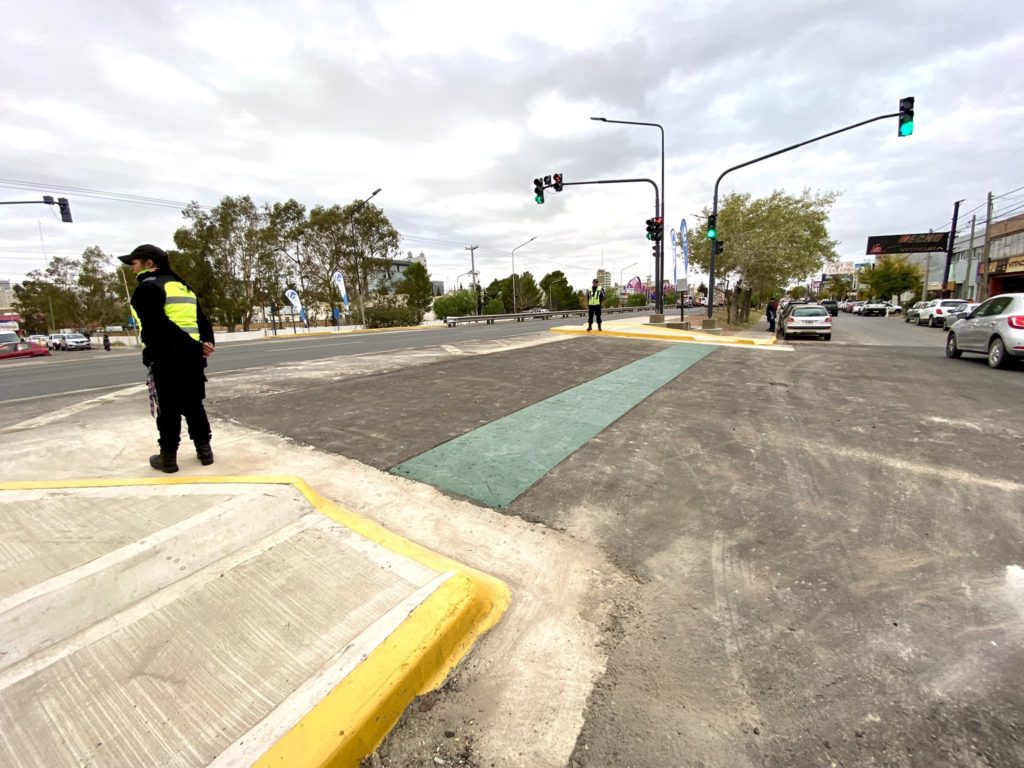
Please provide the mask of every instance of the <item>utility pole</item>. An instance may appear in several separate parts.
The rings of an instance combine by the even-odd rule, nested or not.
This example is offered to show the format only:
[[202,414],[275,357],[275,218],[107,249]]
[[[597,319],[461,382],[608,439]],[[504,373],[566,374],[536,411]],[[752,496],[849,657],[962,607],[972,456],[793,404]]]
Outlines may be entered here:
[[471,275],[473,279],[474,291],[474,296],[476,308],[476,315],[481,316],[481,298],[477,274],[475,268],[475,250],[480,247],[477,245],[470,246],[464,247],[465,250],[469,250],[471,255]]
[[947,250],[940,295],[944,297],[948,297],[949,293],[947,289],[948,285],[949,275],[957,232],[958,214],[960,205],[964,200],[955,201],[949,240],[947,244]]
[[987,299],[989,291],[988,288],[990,264],[990,256],[991,228],[994,211],[994,201],[992,192],[989,192],[987,198],[987,206],[985,236],[985,241],[983,249],[982,262],[983,266],[982,273],[982,281],[979,287],[979,291],[978,301],[981,302]]
[[[965,294],[964,298],[970,301],[973,297],[971,296],[970,283],[972,274],[971,269],[975,238],[976,224],[976,214],[972,216],[971,231],[968,250],[966,270],[964,285],[965,287]],[[977,294],[977,285],[975,285],[975,298]]]

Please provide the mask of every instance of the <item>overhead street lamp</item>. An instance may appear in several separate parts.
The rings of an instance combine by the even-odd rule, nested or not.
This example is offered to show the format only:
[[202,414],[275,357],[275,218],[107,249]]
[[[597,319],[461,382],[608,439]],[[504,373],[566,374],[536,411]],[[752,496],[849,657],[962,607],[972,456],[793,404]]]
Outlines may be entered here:
[[[359,257],[355,259],[356,286],[359,297],[359,301],[362,323],[363,327],[366,328],[365,309],[359,271]],[[381,188],[377,188],[371,195],[357,204],[352,212],[352,218],[350,224],[350,232],[354,245],[356,241],[354,222],[355,214],[360,208],[381,192]]]
[[514,257],[515,251],[523,247],[536,239],[536,235],[520,245],[512,249],[512,287],[513,309],[513,313],[517,313],[516,304],[515,275],[516,275],[515,268]]
[[[590,120],[610,123],[658,127],[661,133],[661,205],[659,215],[665,221],[665,144],[664,129],[660,124],[649,122],[614,120],[601,117],[591,117]],[[658,244],[658,256],[655,267],[656,277],[656,313],[663,314],[663,287],[664,253],[663,239]]]
[[623,283],[623,277],[626,270],[631,268],[637,265],[639,263],[635,262],[620,270],[620,280],[619,284],[620,288],[624,288]]

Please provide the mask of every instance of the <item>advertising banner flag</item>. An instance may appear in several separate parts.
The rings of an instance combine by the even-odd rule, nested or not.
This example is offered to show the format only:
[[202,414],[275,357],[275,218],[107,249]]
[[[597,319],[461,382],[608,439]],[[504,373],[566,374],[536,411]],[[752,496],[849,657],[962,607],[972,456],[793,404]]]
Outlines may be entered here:
[[688,259],[689,253],[687,228],[685,218],[681,220],[680,237],[682,248],[684,264],[684,276],[688,276]]
[[302,305],[298,293],[294,289],[290,289],[285,292],[286,299],[287,298],[292,306],[296,310],[301,311]]
[[332,279],[338,290],[345,308],[345,312],[349,312],[349,300],[345,286],[343,275],[341,271],[335,271],[332,276]]

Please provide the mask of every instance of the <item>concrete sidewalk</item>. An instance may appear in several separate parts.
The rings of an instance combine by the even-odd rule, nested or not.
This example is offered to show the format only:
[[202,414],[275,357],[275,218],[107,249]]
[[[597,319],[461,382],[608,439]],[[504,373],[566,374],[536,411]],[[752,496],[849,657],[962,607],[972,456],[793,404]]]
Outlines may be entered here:
[[665,314],[666,323],[652,324],[649,317],[645,315],[622,317],[617,315],[602,322],[602,329],[599,333],[596,328],[588,332],[585,319],[581,322],[556,326],[551,328],[551,332],[574,335],[591,333],[623,338],[635,338],[651,340],[730,346],[768,347],[776,344],[776,336],[768,332],[749,329],[737,332],[732,331],[715,333],[698,329],[684,330],[670,327],[669,323],[678,323],[678,318],[673,315]]
[[[151,476],[80,481],[57,479],[0,483],[0,764],[12,768],[79,766],[354,766],[377,745],[414,697],[438,686],[479,635],[497,622],[510,601],[503,583],[405,540],[325,499],[297,477],[183,477]],[[49,457],[65,455],[63,446],[50,444]],[[74,446],[96,456],[96,443]]]

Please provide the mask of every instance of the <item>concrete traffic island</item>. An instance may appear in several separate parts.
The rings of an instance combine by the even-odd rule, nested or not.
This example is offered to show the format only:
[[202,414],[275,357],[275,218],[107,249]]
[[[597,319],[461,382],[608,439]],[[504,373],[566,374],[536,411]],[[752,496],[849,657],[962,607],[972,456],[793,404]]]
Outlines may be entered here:
[[705,318],[703,322],[706,327],[692,328],[689,321],[666,320],[665,315],[652,315],[640,317],[617,317],[603,321],[601,331],[587,331],[585,324],[556,326],[549,329],[555,333],[574,335],[592,335],[690,343],[767,348],[776,345],[776,337],[768,332],[747,330],[740,333],[728,334],[718,327],[716,321]]
[[0,558],[0,765],[12,768],[80,766],[354,766],[378,744],[414,697],[437,687],[478,638],[498,621],[509,604],[509,591],[502,582],[436,554],[324,499],[297,477],[214,477],[0,483],[0,513],[6,540]]

